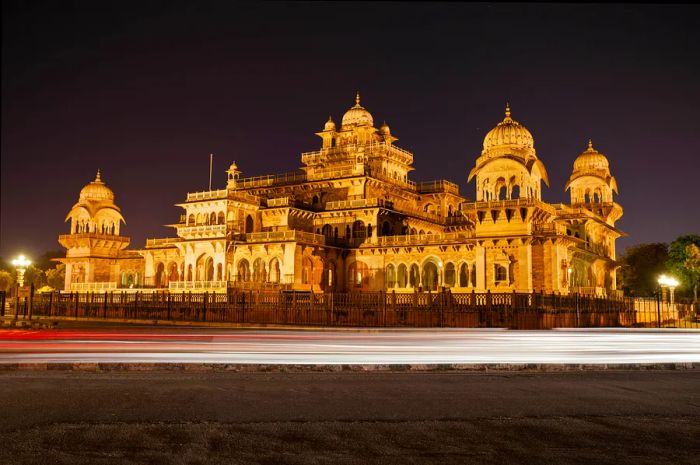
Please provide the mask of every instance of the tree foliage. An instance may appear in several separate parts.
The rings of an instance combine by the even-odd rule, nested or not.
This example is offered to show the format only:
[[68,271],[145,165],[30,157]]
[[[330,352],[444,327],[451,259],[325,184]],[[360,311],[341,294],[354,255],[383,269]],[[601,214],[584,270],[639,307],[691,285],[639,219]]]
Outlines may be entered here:
[[667,271],[666,263],[669,259],[667,243],[645,243],[627,248],[619,260],[622,264],[619,275],[622,286],[626,294],[634,296],[653,296],[658,287],[657,281],[659,276]]
[[669,257],[667,263],[668,267],[676,278],[680,281],[682,289],[693,292],[694,300],[697,301],[697,293],[700,282],[700,236],[696,235],[685,235],[679,237],[671,243],[669,250]]

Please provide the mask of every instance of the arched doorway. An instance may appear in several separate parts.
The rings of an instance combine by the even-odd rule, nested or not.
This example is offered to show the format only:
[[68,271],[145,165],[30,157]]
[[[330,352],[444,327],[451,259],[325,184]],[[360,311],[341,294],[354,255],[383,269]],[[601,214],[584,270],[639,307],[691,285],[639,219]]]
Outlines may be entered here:
[[281,272],[280,267],[280,262],[278,258],[273,258],[270,263],[269,269],[269,278],[270,282],[275,283],[279,283],[281,279],[280,272]]
[[266,272],[266,267],[264,261],[260,258],[255,258],[253,266],[253,281],[257,283],[262,283],[266,282],[267,273]]
[[254,223],[253,219],[251,215],[247,215],[245,221],[245,233],[252,233],[254,229]]
[[237,281],[246,282],[250,281],[250,270],[249,263],[246,259],[242,259],[238,261],[237,270]]
[[433,261],[428,261],[423,267],[422,280],[421,278],[423,291],[437,291],[438,286],[439,282],[439,278],[437,265]]
[[165,267],[163,263],[159,261],[156,268],[156,272],[154,282],[155,287],[159,288],[164,287],[165,283]]

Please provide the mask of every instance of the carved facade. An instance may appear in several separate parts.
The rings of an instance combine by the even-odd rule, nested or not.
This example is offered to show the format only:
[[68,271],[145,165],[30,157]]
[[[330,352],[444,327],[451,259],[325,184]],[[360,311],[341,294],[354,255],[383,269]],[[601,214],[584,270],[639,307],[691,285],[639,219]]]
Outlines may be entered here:
[[[445,287],[457,292],[485,291],[500,292],[573,292],[609,294],[615,290],[615,240],[623,234],[614,226],[623,209],[612,199],[618,188],[605,156],[589,146],[575,161],[572,174],[565,187],[571,193],[571,204],[549,204],[541,201],[541,184],[549,184],[546,168],[536,154],[533,137],[525,127],[512,118],[508,107],[504,119],[485,136],[483,149],[468,177],[475,182],[475,202],[461,195],[457,184],[444,180],[417,182],[410,179],[414,155],[395,145],[396,140],[386,122],[375,129],[372,115],[361,106],[358,94],[355,105],[345,113],[339,127],[330,118],[320,133],[321,149],[301,155],[301,168],[298,172],[245,178],[234,162],[227,171],[226,188],[187,194],[185,201],[177,205],[183,209],[173,237],[147,240],[143,250],[127,251],[128,239],[119,235],[120,212],[105,190],[98,206],[76,204],[69,215],[72,233],[59,238],[68,251],[65,262],[73,269],[84,267],[84,274],[67,273],[66,289],[77,289],[77,282],[111,282],[118,287],[168,288],[174,291],[221,291],[229,287],[275,287],[319,291],[352,291],[381,290],[401,292],[436,291]],[[97,202],[95,183],[108,190],[99,177],[80,192],[89,202]]]

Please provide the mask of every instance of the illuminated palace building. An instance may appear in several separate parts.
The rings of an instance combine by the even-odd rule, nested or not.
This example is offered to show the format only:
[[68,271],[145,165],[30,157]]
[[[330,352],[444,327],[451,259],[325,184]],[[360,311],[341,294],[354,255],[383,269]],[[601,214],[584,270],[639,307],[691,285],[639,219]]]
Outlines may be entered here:
[[317,134],[321,140],[321,149],[302,154],[299,172],[246,178],[234,162],[227,171],[226,188],[188,194],[179,205],[183,210],[172,237],[147,240],[144,250],[128,250],[129,238],[120,235],[120,223],[124,221],[111,191],[98,176],[81,190],[79,200],[67,215],[71,233],[59,236],[59,242],[67,249],[65,290],[160,289],[217,292],[233,287],[333,291],[366,291],[425,292],[451,288],[453,292],[576,292],[609,296],[616,288],[615,240],[623,234],[614,226],[624,210],[612,199],[617,187],[606,157],[589,145],[576,159],[565,189],[570,191],[571,204],[548,204],[541,200],[542,183],[548,184],[548,174],[535,149],[532,134],[506,110],[504,119],[486,134],[481,152],[474,162],[467,179],[475,181],[475,201],[462,196],[457,185],[447,180],[420,182],[411,180],[413,154],[395,145],[396,140],[386,123],[376,128],[371,114],[360,103],[359,94],[355,105],[346,111],[339,126],[330,118]]

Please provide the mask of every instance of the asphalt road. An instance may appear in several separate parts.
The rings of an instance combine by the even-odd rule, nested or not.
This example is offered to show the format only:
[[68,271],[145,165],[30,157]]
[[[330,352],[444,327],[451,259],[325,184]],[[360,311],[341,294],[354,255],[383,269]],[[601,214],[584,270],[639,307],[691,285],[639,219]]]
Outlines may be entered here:
[[433,373],[397,372],[279,373],[250,372],[115,372],[93,373],[38,371],[0,371],[0,438],[0,463],[7,464],[242,464],[405,464],[417,463],[554,464],[697,464],[700,451],[700,372],[655,370],[546,373],[504,373],[492,374],[455,372]]
[[250,330],[174,328],[100,328],[56,330],[0,330],[0,363],[65,362],[165,362],[292,364],[449,364],[514,363],[578,364],[700,362],[700,331],[673,329],[601,329],[534,331],[512,331],[495,329],[343,330],[314,331],[308,330]]

